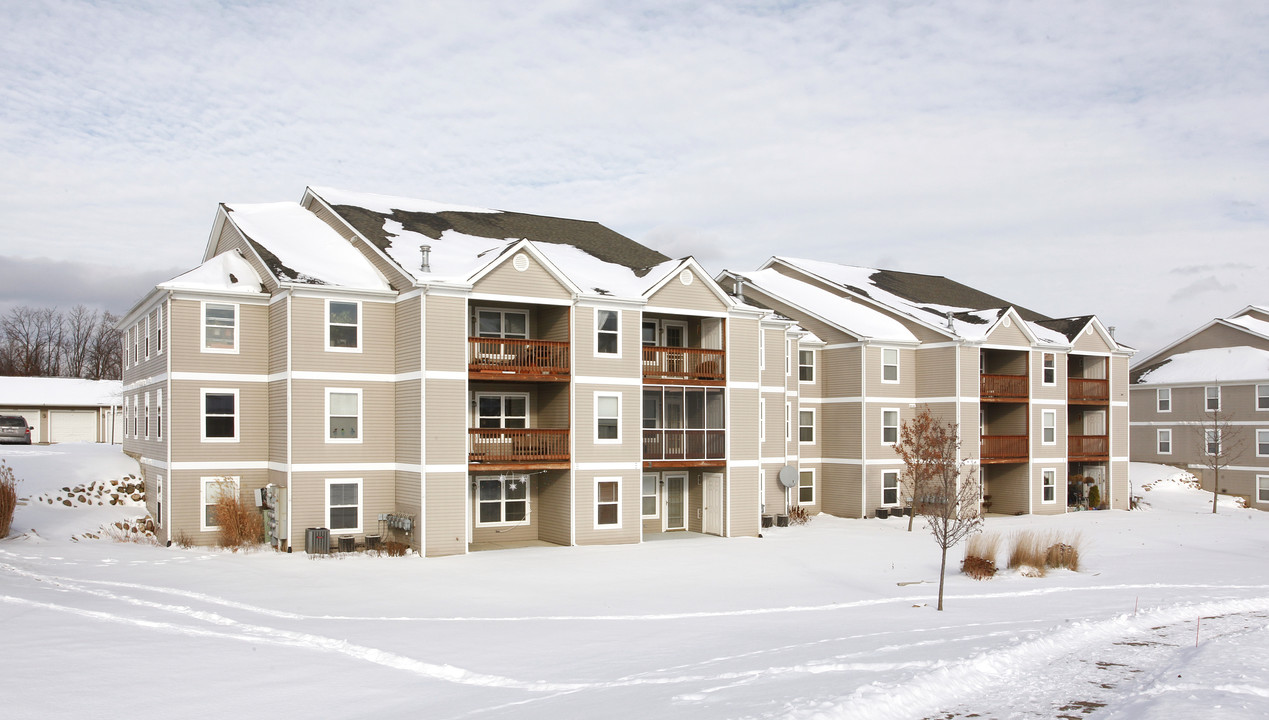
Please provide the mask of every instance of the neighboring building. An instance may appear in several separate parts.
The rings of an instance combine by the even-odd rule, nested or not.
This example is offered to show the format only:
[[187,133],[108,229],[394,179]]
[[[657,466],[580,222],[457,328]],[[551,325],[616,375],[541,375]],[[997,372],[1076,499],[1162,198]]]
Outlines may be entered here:
[[31,438],[33,443],[83,442],[122,443],[121,382],[116,380],[90,380],[74,378],[24,377],[0,376],[0,415],[22,415],[32,427]]
[[1213,418],[1236,436],[1224,438],[1229,467],[1220,469],[1219,492],[1245,497],[1251,506],[1269,510],[1269,306],[1249,306],[1226,318],[1214,320],[1136,363],[1131,372],[1132,460],[1177,465],[1197,475],[1206,489],[1213,489],[1212,469],[1205,467]]
[[[299,204],[220,205],[200,267],[157,286],[123,318],[125,451],[140,459],[161,538],[211,543],[216,529],[209,510],[224,487],[235,488],[245,501],[261,488],[274,500],[265,517],[279,546],[304,549],[306,528],[329,528],[332,535],[402,540],[428,556],[536,542],[569,545],[639,542],[650,534],[685,530],[725,536],[757,536],[763,503],[781,469],[797,462],[799,444],[786,416],[784,436],[763,429],[786,401],[796,406],[800,384],[789,356],[804,333],[791,321],[729,297],[692,258],[670,259],[596,223],[438,204],[416,200],[309,187]],[[820,501],[814,483],[791,491],[813,506]]]
[[[898,482],[902,464],[894,449],[902,425],[927,405],[936,416],[959,425],[964,456],[981,464],[984,510],[995,514],[1053,514],[1088,506],[1089,488],[1096,485],[1101,506],[1125,510],[1129,504],[1128,459],[1128,362],[1134,350],[1118,343],[1095,316],[1052,319],[942,277],[857,267],[775,256],[755,272],[726,271],[716,276],[721,285],[752,303],[792,318],[811,333],[794,350],[801,382],[796,393],[763,381],[762,394],[765,404],[785,404],[803,436],[799,458],[800,476],[813,482],[813,508],[844,517],[865,517],[902,503]],[[768,476],[766,493],[778,491]]]

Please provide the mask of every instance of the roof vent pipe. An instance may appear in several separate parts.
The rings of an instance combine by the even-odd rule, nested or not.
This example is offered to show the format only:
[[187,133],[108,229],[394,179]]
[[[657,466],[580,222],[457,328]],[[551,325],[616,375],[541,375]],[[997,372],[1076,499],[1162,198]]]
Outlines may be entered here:
[[1114,339],[1115,337],[1116,327],[1114,326],[1109,326],[1108,325],[1107,330],[1111,338]]
[[420,268],[422,272],[431,272],[430,265],[430,256],[431,246],[426,244],[419,246],[421,254],[421,264]]
[[946,322],[948,329],[954,329],[953,315],[954,315],[953,311],[946,311]]
[[734,290],[734,294],[737,299],[744,302],[743,287],[744,280],[738,277],[735,281]]

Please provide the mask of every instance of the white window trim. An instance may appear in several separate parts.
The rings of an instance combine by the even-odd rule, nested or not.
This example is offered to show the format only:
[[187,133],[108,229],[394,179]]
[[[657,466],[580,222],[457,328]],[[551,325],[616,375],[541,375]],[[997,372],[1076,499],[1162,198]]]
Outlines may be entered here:
[[[470,420],[472,428],[479,428],[480,415],[479,410],[480,399],[486,397],[495,397],[500,398],[500,405],[502,409],[502,414],[498,416],[502,424],[502,429],[514,430],[519,429],[528,429],[532,427],[531,420],[532,413],[530,397],[530,393],[524,392],[475,392],[473,398],[474,403]],[[524,428],[505,428],[505,420],[509,417],[506,413],[506,399],[513,397],[523,399],[525,404]]]
[[[1203,412],[1221,412],[1222,397],[1221,386],[1217,386],[1205,386],[1204,391]],[[1216,407],[1212,408],[1208,407],[1208,390],[1215,389],[1216,391]]]
[[[798,353],[798,366],[799,384],[814,384],[816,380],[816,362],[814,350],[803,350],[799,348]],[[811,380],[801,380],[803,366],[811,368]],[[808,353],[812,359],[809,365],[802,364],[801,354],[804,352]]]
[[[613,445],[622,443],[622,393],[609,391],[594,391],[593,417],[593,443],[599,445]],[[599,438],[599,421],[601,417],[599,413],[600,397],[605,398],[615,398],[617,402],[617,412],[616,419],[617,437],[603,439]]]
[[[640,500],[640,509],[641,519],[658,519],[661,515],[660,509],[661,503],[661,479],[659,473],[643,473],[640,478],[640,487],[641,491]],[[654,498],[654,510],[653,514],[644,514],[642,509],[644,500],[650,497]],[[653,495],[646,494],[643,489],[643,482],[649,479],[653,481]]]
[[[900,361],[901,355],[898,348],[883,348],[881,350],[881,372],[879,378],[881,383],[888,384],[899,384],[901,381],[901,363]],[[891,365],[885,362],[886,351],[894,352],[895,362],[892,364],[895,369],[895,380],[885,380],[885,370],[887,366]]]
[[[1041,427],[1041,444],[1047,446],[1052,446],[1057,444],[1058,433],[1057,428],[1057,414],[1056,410],[1047,410],[1042,410]],[[1045,430],[1052,428],[1052,440],[1045,440]]]
[[[364,532],[365,500],[363,478],[326,478],[325,483],[324,506],[324,524],[332,535],[360,534]],[[355,528],[342,528],[336,529],[331,526],[331,512],[332,508],[330,492],[332,484],[355,484],[357,488],[357,524]],[[333,506],[337,507],[350,507],[348,506]]]
[[759,428],[759,442],[766,442],[766,398],[759,398],[759,416],[758,420]]
[[164,479],[162,475],[156,475],[155,483],[156,525],[159,527],[165,527],[164,502]]
[[[1156,433],[1156,454],[1163,455],[1168,455],[1172,454],[1172,429],[1158,429]],[[1165,440],[1165,435],[1168,448],[1165,452],[1161,448]]]
[[[596,307],[594,310],[593,320],[594,324],[593,333],[593,353],[595,358],[608,358],[619,359],[622,355],[622,313],[619,309],[613,308],[602,308]],[[610,353],[600,352],[599,347],[600,329],[601,325],[600,316],[600,312],[610,312],[615,314],[617,318],[617,327],[615,332],[617,344],[617,348],[615,353]]]
[[163,351],[163,306],[161,303],[157,308],[156,323],[155,334],[156,332],[156,355],[161,355]]
[[[816,411],[812,408],[798,409],[798,441],[800,445],[813,445],[816,441]],[[801,431],[803,427],[807,427],[802,424],[802,413],[809,413],[811,416],[811,422],[810,426],[812,439],[808,441],[802,440],[802,435]]]
[[[241,433],[241,420],[242,416],[239,390],[235,388],[200,388],[200,437],[202,442],[209,443],[238,443]],[[206,398],[207,394],[231,394],[234,399],[234,435],[230,437],[218,437],[210,438],[206,436]]]
[[[1057,386],[1057,372],[1056,353],[1047,352],[1043,352],[1041,366],[1041,384],[1044,386]],[[1052,359],[1052,373],[1053,379],[1049,381],[1045,379],[1046,371],[1048,367],[1047,361]]]
[[1257,495],[1255,501],[1258,503],[1269,503],[1269,475],[1256,475]]
[[[900,474],[899,470],[886,470],[881,472],[881,491],[882,507],[897,507],[901,505],[902,501],[901,493]],[[885,502],[886,484],[886,480],[888,476],[893,476],[895,483],[895,502],[891,503]]]
[[[1220,429],[1204,429],[1203,444],[1203,455],[1208,456],[1219,455],[1222,450],[1222,441]],[[1216,446],[1215,452],[1211,452],[1210,445],[1214,442]]]
[[150,394],[147,390],[143,396],[144,407],[143,416],[143,421],[144,439],[148,441],[151,436],[150,432],[151,428],[150,421]]
[[124,395],[123,404],[124,429],[123,433],[125,438],[131,438],[130,415],[130,398]]
[[[1057,470],[1053,468],[1045,468],[1041,470],[1041,504],[1048,505],[1057,503],[1057,487],[1056,482],[1057,474]],[[1052,499],[1044,499],[1046,489],[1052,489]]]
[[[817,486],[817,474],[814,468],[799,468],[798,475],[797,496],[797,505],[812,505],[816,504],[818,499]],[[811,500],[802,500],[802,489],[807,486],[802,485],[801,481],[803,473],[809,473],[811,480],[810,488],[811,490]]]
[[149,316],[148,314],[142,319],[142,323],[144,342],[143,341],[144,352],[143,356],[145,360],[149,360],[151,356],[150,335],[150,327]]
[[[323,430],[326,444],[361,444],[365,433],[362,389],[354,388],[326,387],[324,392],[325,410],[325,422]],[[331,403],[330,402],[332,393],[355,394],[357,398],[357,438],[330,438]]]
[[[1159,413],[1171,413],[1171,388],[1158,388],[1156,391],[1156,411]],[[1167,403],[1167,407],[1165,410],[1162,404]]]
[[[593,530],[620,530],[622,526],[622,501],[622,477],[594,477],[593,494]],[[617,486],[617,522],[613,524],[599,524],[599,509],[601,504],[599,500],[599,485],[606,482],[615,482]],[[614,503],[602,503],[609,506]]]
[[[1269,429],[1256,429],[1256,457],[1269,457],[1269,453],[1261,453],[1260,449],[1263,444],[1269,444]],[[1262,435],[1267,439],[1261,440]]]
[[[476,485],[474,490],[473,509],[475,513],[474,519],[475,527],[485,528],[496,527],[518,527],[530,525],[532,520],[532,488],[529,475],[517,473],[508,473],[499,475],[481,475],[474,478]],[[500,516],[505,518],[505,507],[507,502],[506,491],[506,484],[510,479],[525,484],[525,517],[521,520],[501,520],[493,522],[480,522],[480,515],[479,482],[497,480],[502,483],[499,504],[501,509]]]
[[[325,302],[325,335],[324,342],[326,351],[344,353],[361,353],[363,345],[364,308],[361,300],[350,300],[327,298]],[[330,344],[331,336],[331,302],[353,304],[357,307],[356,340],[356,347],[335,347]],[[341,323],[337,326],[347,326]]]
[[206,532],[214,532],[219,530],[219,526],[208,526],[206,522],[207,516],[206,509],[208,504],[206,490],[209,482],[230,481],[235,485],[239,498],[241,498],[241,480],[239,476],[205,476],[200,478],[200,503],[199,507],[200,525],[200,530]]
[[163,393],[161,389],[157,391],[156,406],[157,413],[156,422],[156,439],[161,441],[163,438]]
[[[890,446],[894,446],[898,444],[902,420],[899,408],[881,408],[880,440],[882,445]],[[885,441],[885,432],[886,428],[885,419],[887,412],[893,412],[897,420],[893,426],[895,429],[895,441]]]
[[791,419],[792,406],[791,402],[786,401],[785,406],[785,441],[786,443],[790,442],[792,438]]
[[[241,308],[240,303],[212,301],[200,301],[200,348],[202,353],[229,354],[238,354],[240,350],[241,322]],[[234,307],[234,318],[233,333],[234,345],[232,349],[226,348],[208,348],[207,343],[207,305],[217,305]]]
[[[1269,402],[1266,402],[1266,407],[1260,407],[1260,400],[1262,397],[1269,401],[1269,384],[1258,384],[1255,386],[1256,402],[1256,410],[1262,412],[1269,412]],[[1261,388],[1265,388],[1262,394]]]

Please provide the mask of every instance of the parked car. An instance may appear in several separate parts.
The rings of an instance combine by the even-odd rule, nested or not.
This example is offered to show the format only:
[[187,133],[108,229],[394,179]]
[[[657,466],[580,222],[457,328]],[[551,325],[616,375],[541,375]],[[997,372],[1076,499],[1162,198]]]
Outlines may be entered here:
[[14,415],[2,415],[0,419],[0,443],[19,444],[31,444],[31,432],[34,428],[28,424],[24,416]]

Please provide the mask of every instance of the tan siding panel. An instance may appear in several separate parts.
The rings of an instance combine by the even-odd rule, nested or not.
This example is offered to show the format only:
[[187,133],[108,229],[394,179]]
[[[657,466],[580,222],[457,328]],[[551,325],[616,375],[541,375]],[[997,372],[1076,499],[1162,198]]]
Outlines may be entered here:
[[421,347],[421,322],[420,318],[421,304],[421,296],[416,296],[398,303],[396,309],[396,341],[395,372],[400,373],[420,371]]
[[[577,497],[576,510],[577,544],[584,545],[618,544],[639,542],[641,535],[640,511],[641,505],[641,473],[629,471],[576,471],[576,483]],[[595,478],[621,478],[621,527],[599,529],[595,527]]]
[[288,403],[287,384],[285,380],[268,383],[267,391],[268,395],[269,455],[269,461],[284,463],[288,461],[287,434],[287,413]]
[[[267,383],[231,383],[192,381],[173,381],[172,386],[172,403],[168,424],[173,444],[173,459],[179,462],[207,462],[262,461],[267,459],[269,444],[268,405],[269,399]],[[238,442],[203,442],[201,438],[203,422],[201,389],[216,390],[238,390]]]
[[473,285],[473,292],[566,300],[572,299],[572,292],[541,265],[538,260],[528,253],[522,253],[528,262],[528,268],[522,272],[515,269],[513,257],[506,258],[496,267]]
[[428,556],[440,556],[466,553],[467,546],[466,535],[468,526],[466,512],[468,493],[468,475],[464,473],[448,473],[428,472],[426,479],[426,551]]
[[468,401],[465,382],[460,380],[426,380],[425,463],[437,465],[467,464],[467,429],[468,425],[467,414]]
[[[293,380],[291,405],[294,424],[291,438],[293,463],[323,462],[385,462],[395,456],[395,391],[392,383]],[[329,431],[326,412],[326,401],[328,389],[361,389],[362,403],[362,415],[360,424],[361,443],[327,442]]]
[[423,298],[425,317],[424,331],[426,335],[425,344],[425,369],[429,371],[439,371],[454,372],[466,370],[467,307],[465,299],[440,296],[427,296]]
[[265,305],[238,303],[239,352],[235,354],[202,352],[202,305],[198,300],[172,300],[172,370],[178,372],[192,372],[250,374],[268,374],[269,308]]
[[539,524],[538,539],[563,545],[570,544],[571,482],[569,471],[552,471],[535,477],[541,479],[538,483],[540,489],[537,519]]
[[663,286],[649,297],[648,304],[657,307],[682,308],[693,310],[723,311],[728,308],[710,288],[712,280],[698,276],[695,271],[688,269],[692,276],[691,285],[683,285],[678,273]]
[[1073,344],[1073,349],[1082,352],[1087,352],[1108,353],[1114,349],[1107,345],[1100,333],[1093,329],[1091,324],[1083,330]]
[[986,343],[994,345],[1003,345],[1023,347],[1030,347],[1030,341],[1018,326],[1011,318],[1006,318],[1009,322],[1009,326],[1006,328],[1002,321],[986,338]]
[[727,372],[729,382],[758,382],[758,342],[757,338],[758,324],[755,320],[731,318],[725,321],[727,332]]
[[916,397],[944,397],[955,396],[957,392],[956,364],[958,348],[952,347],[920,350],[913,352],[916,378]]
[[420,397],[421,381],[411,380],[395,383],[395,398],[396,414],[395,427],[396,461],[402,463],[417,464],[421,463],[421,420]]
[[292,368],[299,371],[378,373],[395,373],[394,350],[396,346],[395,335],[395,303],[361,302],[362,344],[361,352],[345,352],[326,349],[327,331],[326,298],[298,297],[292,300]]
[[239,252],[260,276],[267,291],[272,292],[278,289],[277,281],[269,270],[260,260],[258,256],[231,221],[227,221],[222,224],[221,232],[211,255],[216,256],[233,250]]

